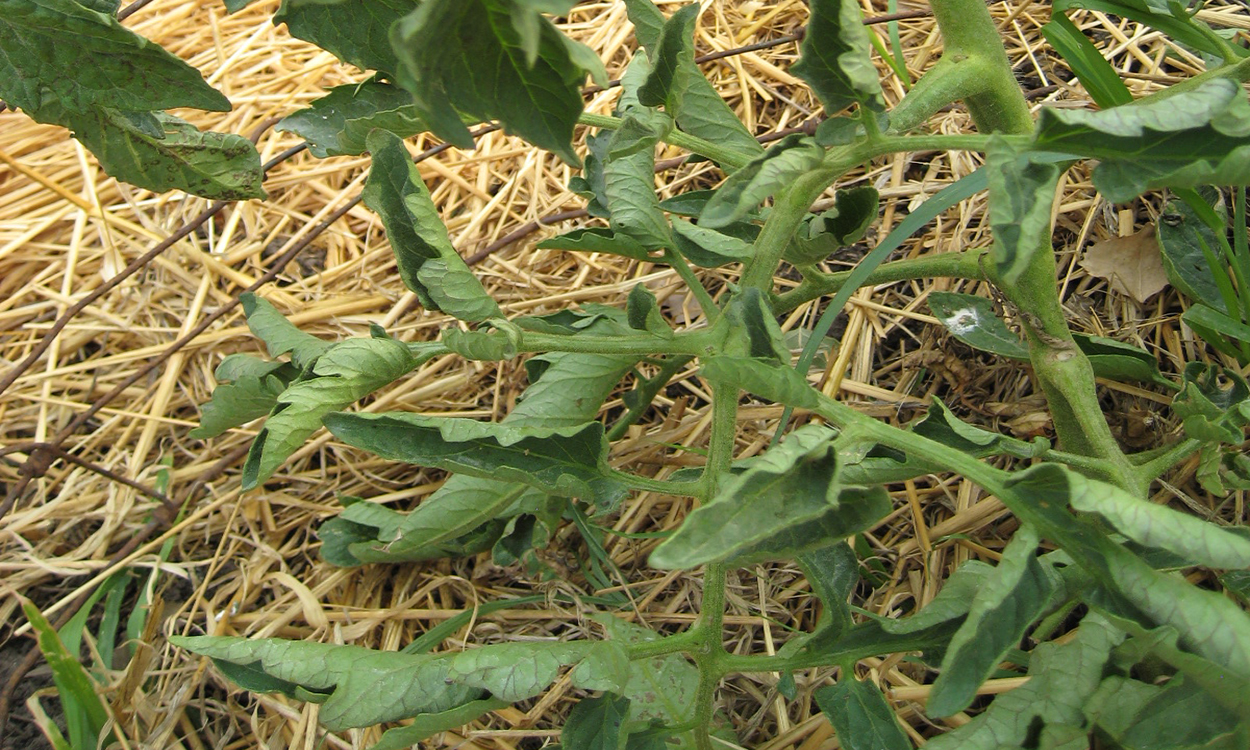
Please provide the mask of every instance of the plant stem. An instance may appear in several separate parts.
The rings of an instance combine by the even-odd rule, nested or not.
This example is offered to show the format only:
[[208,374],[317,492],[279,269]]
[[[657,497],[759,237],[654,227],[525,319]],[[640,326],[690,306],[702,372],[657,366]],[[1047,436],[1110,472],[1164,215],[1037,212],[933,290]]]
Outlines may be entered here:
[[1166,448],[1163,452],[1151,457],[1138,465],[1137,470],[1141,476],[1148,480],[1152,480],[1161,476],[1177,464],[1186,459],[1198,450],[1201,446],[1201,441],[1191,438],[1186,438]]
[[665,262],[670,265],[685,282],[698,301],[709,323],[713,322],[719,317],[720,311],[711,295],[699,280],[692,269],[683,256],[670,247],[664,250]]
[[715,335],[710,329],[676,333],[670,339],[652,335],[625,335],[615,336],[582,334],[570,335],[541,333],[524,330],[522,341],[518,348],[525,352],[542,352],[555,351],[646,356],[657,354],[676,355],[697,355],[705,353],[714,341]]
[[803,175],[790,187],[777,195],[774,206],[754,244],[754,253],[746,263],[739,283],[744,287],[755,287],[766,293],[771,292],[774,275],[783,253],[811,206],[829,184],[845,170],[833,168],[816,170]]
[[943,59],[950,55],[957,62],[970,58],[976,58],[981,89],[963,98],[980,131],[1027,134],[1034,128],[1028,105],[1021,92],[1004,49],[1001,36],[983,0],[933,0],[931,5],[943,38]]
[[[700,647],[690,652],[699,668],[700,676],[695,698],[694,720],[696,728],[694,734],[696,749],[713,750],[709,730],[714,712],[715,691],[724,673],[720,662],[725,656],[723,640],[723,622],[725,595],[726,567],[725,563],[709,563],[704,570],[703,595],[698,623],[689,631]],[[729,473],[733,458],[736,438],[739,389],[735,383],[713,382],[712,423],[708,462],[701,480],[703,485],[701,499],[706,502],[712,499]]]
[[[988,252],[982,249],[961,252],[933,253],[915,258],[883,263],[866,278],[863,286],[917,279],[942,277],[975,280],[985,280],[981,259]],[[806,302],[838,292],[851,276],[854,271],[845,271],[828,274],[813,269],[804,269],[803,281],[795,289],[774,297],[773,304],[775,311],[779,313],[787,312]]]
[[[662,138],[665,143],[698,154],[727,167],[740,168],[756,156],[740,152],[674,129]],[[583,112],[579,117],[579,123],[607,130],[618,130],[624,121],[617,117]]]
[[640,419],[652,405],[656,395],[665,387],[671,378],[691,361],[691,355],[680,355],[667,358],[660,367],[660,372],[640,384],[637,389],[638,398],[635,406],[629,408],[626,414],[614,423],[605,436],[610,442],[614,442],[624,436],[629,427]]

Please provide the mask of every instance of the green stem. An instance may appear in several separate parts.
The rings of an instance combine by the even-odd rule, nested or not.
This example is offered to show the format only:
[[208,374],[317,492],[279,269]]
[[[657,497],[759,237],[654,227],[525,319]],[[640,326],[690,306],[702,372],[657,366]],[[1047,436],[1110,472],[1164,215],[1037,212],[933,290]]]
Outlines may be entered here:
[[981,91],[988,66],[982,58],[955,54],[944,54],[934,66],[926,72],[890,113],[890,133],[902,133],[918,126],[951,102],[967,99]]
[[541,333],[525,331],[518,349],[525,352],[543,352],[554,351],[645,356],[657,354],[674,355],[699,355],[707,352],[715,340],[715,334],[709,329],[701,329],[690,332],[678,332],[670,338],[648,335],[625,335],[615,336],[583,334],[570,335]]
[[1027,103],[1016,80],[1002,43],[1002,38],[983,0],[933,0],[931,5],[943,38],[943,58],[950,56],[957,61],[964,59],[975,59],[979,68],[980,90],[962,97],[980,131],[1027,134],[1033,130],[1033,120]]
[[614,442],[624,436],[629,427],[638,421],[652,405],[657,394],[666,386],[673,376],[688,364],[694,358],[688,355],[670,357],[661,364],[659,373],[641,383],[637,388],[638,397],[634,406],[629,408],[626,414],[614,423],[605,436],[610,442]]
[[818,170],[803,175],[789,188],[777,195],[774,206],[754,244],[754,253],[746,263],[739,283],[744,287],[755,287],[767,293],[771,292],[775,272],[783,253],[811,206],[830,183],[845,170],[835,168]]
[[649,641],[627,645],[626,649],[631,661],[696,650],[700,644],[693,629],[686,632]]
[[[883,263],[866,278],[862,286],[867,286],[907,280],[942,277],[984,281],[985,277],[981,260],[986,254],[986,250],[972,250],[963,252],[933,253],[915,258]],[[788,312],[807,302],[827,295],[836,294],[851,277],[853,270],[827,274],[813,269],[803,269],[804,278],[797,288],[775,297],[773,307],[779,313]]]
[[656,479],[617,470],[612,470],[611,475],[635,490],[658,492],[668,495],[685,496],[693,497],[699,494],[702,486],[701,482],[697,480],[678,482]]
[[[732,168],[740,168],[753,159],[755,155],[741,152],[674,129],[663,137],[664,142],[708,158],[717,163]],[[617,117],[583,112],[579,117],[579,123],[606,130],[618,130],[624,121]]]
[[674,269],[687,285],[698,301],[709,323],[714,322],[719,316],[720,310],[711,295],[699,280],[690,266],[681,254],[670,248],[665,248],[664,253],[664,262]]
[[1201,446],[1201,441],[1191,438],[1186,438],[1168,447],[1162,452],[1144,461],[1137,466],[1137,472],[1148,481],[1160,477],[1173,467],[1195,453]]
[[[694,720],[696,729],[694,734],[696,749],[712,750],[713,746],[708,732],[713,718],[715,691],[724,673],[720,661],[725,657],[723,637],[726,567],[725,563],[711,563],[705,566],[703,592],[698,623],[689,631],[700,645],[690,653],[699,668],[700,676],[695,698]],[[729,473],[733,458],[736,437],[739,390],[736,384],[713,382],[712,423],[708,461],[701,479],[703,485],[701,498],[705,503],[712,499]]]

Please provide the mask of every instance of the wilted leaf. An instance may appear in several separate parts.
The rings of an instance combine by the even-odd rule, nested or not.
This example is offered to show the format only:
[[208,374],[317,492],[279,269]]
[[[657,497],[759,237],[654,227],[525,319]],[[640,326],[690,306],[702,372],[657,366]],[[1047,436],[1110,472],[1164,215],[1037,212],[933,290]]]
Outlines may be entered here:
[[[363,195],[365,204],[381,216],[404,283],[427,308],[446,312],[460,319],[476,322],[502,315],[497,305],[489,296],[452,245],[427,189],[402,140],[396,134],[375,129],[367,136],[367,146],[372,156],[372,165]],[[447,284],[449,275],[456,283]]]
[[[300,373],[293,365],[281,362],[266,362],[242,355],[229,355],[215,371],[215,377],[220,383],[214,390],[211,400],[201,407],[201,425],[187,434],[192,438],[205,439],[217,436],[228,430],[269,414],[281,394]],[[240,371],[238,357],[257,362],[265,367],[252,367],[253,372]]]
[[[651,0],[626,0],[627,15],[635,27],[637,37],[656,66],[673,67],[671,75],[664,73],[669,81],[656,92],[662,96],[668,112],[676,121],[681,130],[708,141],[732,148],[745,154],[759,154],[763,149],[694,63],[692,38],[695,12],[677,13],[667,21]],[[667,50],[660,50],[666,38],[668,42]]]
[[819,403],[815,389],[789,365],[781,365],[769,360],[720,355],[707,358],[702,361],[701,373],[711,380],[735,384],[745,390],[774,402],[805,409],[815,409]]
[[536,427],[480,422],[469,419],[428,417],[409,413],[393,412],[384,414],[332,414],[325,417],[325,424],[337,438],[355,447],[370,451],[384,458],[477,476],[525,483],[549,493],[567,497],[579,497],[611,507],[626,494],[626,488],[612,476],[606,462],[607,447],[602,424],[595,422],[569,427]]
[[1038,561],[1036,555],[1039,539],[1036,529],[1027,525],[1018,530],[1005,551],[1001,561],[977,592],[967,618],[956,634],[945,654],[939,676],[927,703],[927,712],[936,717],[948,716],[964,709],[970,704],[980,686],[990,675],[1009,649],[1017,646],[1027,629],[1040,615],[1058,584],[1056,574]]
[[248,327],[254,335],[265,343],[270,356],[275,358],[289,353],[296,368],[305,370],[335,344],[323,340],[302,331],[289,321],[266,300],[251,292],[245,292],[239,296],[246,315]]
[[[843,486],[837,479],[837,461],[832,432],[823,426],[809,425],[792,432],[785,441],[759,457],[748,470],[727,480],[715,498],[690,514],[676,533],[652,552],[650,564],[661,569],[688,568],[713,561],[769,559],[784,550],[790,556],[862,530],[890,510],[887,497],[869,496]],[[803,526],[820,533],[804,535]],[[792,545],[792,533],[804,537]],[[788,498],[784,504],[776,502],[779,497]],[[780,544],[770,544],[777,537]]]
[[991,221],[994,237],[994,244],[991,253],[998,279],[1012,285],[1031,264],[1035,253],[1051,251],[1051,209],[1060,170],[1056,163],[1032,161],[996,137],[991,142],[987,163]]
[[753,252],[751,244],[737,237],[694,224],[678,217],[672,217],[673,238],[675,247],[680,254],[694,265],[706,268],[719,267],[736,262],[742,262],[750,258]]
[[1098,687],[1111,650],[1124,636],[1098,615],[1086,615],[1073,639],[1062,644],[1048,643],[1039,646],[1031,653],[1028,682],[1016,689],[996,697],[987,710],[959,728],[930,740],[926,746],[929,750],[994,750],[1021,746],[1033,732],[1046,725],[1083,725],[1085,703]]
[[878,191],[869,185],[845,190],[837,190],[834,207],[804,222],[785,251],[785,258],[796,263],[815,263],[826,259],[839,249],[855,243],[863,237],[867,229],[877,219],[879,199]]
[[650,69],[645,56],[636,54],[621,80],[623,92],[616,113],[625,117],[625,126],[611,135],[608,141],[606,159],[601,150],[598,156],[602,164],[604,194],[611,228],[614,232],[629,236],[648,249],[668,247],[672,242],[669,224],[659,206],[659,200],[655,192],[654,145],[671,123],[666,116],[648,109],[639,100],[639,89]]
[[1123,294],[1127,294],[1139,303],[1143,303],[1163,289],[1168,283],[1154,227],[1148,226],[1131,235],[1095,242],[1086,249],[1080,264],[1090,275],[1109,281],[1112,289]]
[[1114,491],[1103,483],[1087,478],[1059,465],[1051,463],[1036,466],[1015,476],[1009,485],[1011,496],[1004,496],[1004,501],[1025,523],[1035,523],[1043,535],[1055,541],[1087,571],[1136,608],[1152,627],[1158,625],[1172,626],[1180,634],[1181,642],[1202,657],[1225,666],[1234,673],[1250,677],[1250,617],[1235,604],[1221,595],[1192,586],[1182,578],[1157,571],[1134,553],[1113,541],[1088,522],[1073,516],[1067,508],[1070,499],[1092,493],[1105,494]]
[[[356,503],[348,506],[338,519],[361,528],[344,549],[351,556],[336,564],[427,559],[449,555],[449,549],[480,528],[524,512],[529,502],[544,497],[545,493],[520,483],[457,474],[451,477],[410,514],[399,513],[372,503]],[[633,362],[632,358],[576,353],[555,353],[533,358],[528,362],[548,364],[539,376],[530,371],[532,384],[502,423],[507,425],[560,427],[584,424],[593,419],[609,393]],[[330,525],[332,521],[321,527],[335,534],[349,529]],[[495,538],[505,530],[501,527],[495,530]]]
[[263,482],[320,427],[324,416],[364,397],[416,368],[420,363],[405,344],[389,338],[352,338],[332,346],[311,365],[311,372],[291,384],[279,397],[264,425],[252,444],[243,471],[243,489],[250,489]]
[[700,214],[700,224],[708,228],[720,228],[740,220],[754,210],[763,201],[794,182],[797,178],[821,165],[826,152],[811,137],[800,134],[790,134],[727,178]]
[[853,102],[877,111],[885,109],[878,74],[871,60],[871,46],[859,4],[850,0],[812,0],[811,17],[801,49],[801,58],[792,68],[793,73],[808,82],[823,104],[827,116],[831,117]]
[[555,249],[573,251],[604,252],[645,261],[655,261],[651,251],[629,235],[602,228],[576,229],[565,234],[543,240],[535,246],[540,249]]

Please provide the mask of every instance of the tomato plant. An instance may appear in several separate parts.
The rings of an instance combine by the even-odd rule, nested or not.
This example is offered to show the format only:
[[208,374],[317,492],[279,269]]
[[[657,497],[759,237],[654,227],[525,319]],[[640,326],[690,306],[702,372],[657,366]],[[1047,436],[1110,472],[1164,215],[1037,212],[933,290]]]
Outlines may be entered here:
[[[1011,69],[999,32],[982,0],[933,0],[943,56],[887,111],[858,3],[815,0],[794,73],[813,89],[828,116],[812,134],[794,133],[762,147],[698,70],[692,40],[699,4],[683,5],[667,18],[650,0],[625,0],[640,46],[623,74],[613,115],[583,113],[581,88],[588,76],[607,86],[603,65],[588,48],[565,37],[547,16],[569,11],[573,0],[285,0],[274,21],[375,76],[357,86],[340,87],[284,121],[318,155],[371,154],[364,203],[381,217],[404,282],[426,308],[456,318],[434,342],[402,343],[385,333],[333,343],[302,332],[259,296],[245,297],[248,323],[271,357],[228,356],[195,436],[206,438],[264,416],[243,471],[245,488],[259,487],[322,425],[340,441],[398,462],[450,471],[452,477],[409,514],[355,499],[319,529],[326,561],[349,567],[489,552],[504,563],[525,559],[565,522],[610,515],[637,490],[696,498],[698,506],[649,556],[656,569],[703,569],[702,611],[691,628],[665,637],[602,615],[603,640],[504,643],[445,654],[426,638],[397,653],[313,642],[204,636],[171,638],[244,687],[321,704],[319,719],[330,731],[400,721],[375,748],[399,748],[545,690],[563,673],[586,694],[569,715],[562,742],[570,748],[717,748],[716,691],[725,675],[839,666],[839,680],[815,693],[845,748],[912,748],[878,687],[854,676],[858,660],[876,655],[916,651],[936,675],[925,711],[937,719],[967,710],[1000,663],[1027,664],[1028,683],[996,699],[970,722],[928,740],[928,748],[1080,748],[1097,739],[1113,747],[1244,747],[1250,740],[1250,618],[1232,597],[1190,583],[1176,571],[1197,567],[1236,571],[1250,567],[1250,535],[1148,501],[1151,483],[1197,453],[1203,485],[1213,493],[1250,487],[1244,428],[1250,421],[1250,386],[1236,369],[1190,363],[1180,383],[1165,378],[1145,351],[1071,332],[1058,290],[1051,216],[1058,179],[1076,161],[1097,160],[1092,182],[1108,202],[1167,188],[1188,199],[1205,187],[1250,184],[1250,53],[1176,0],[1090,0],[1056,3],[1050,36],[1103,107],[1098,110],[1044,108],[1034,118]],[[247,142],[199,132],[161,112],[174,106],[227,107],[191,69],[117,25],[107,2],[0,1],[0,50],[36,50],[30,57],[0,56],[0,96],[37,119],[71,127],[113,175],[136,184],[230,199],[260,196],[258,160]],[[455,249],[402,139],[426,130],[458,147],[473,147],[473,124],[495,123],[582,170],[570,185],[605,224],[543,240],[543,247],[668,264],[689,286],[703,316],[674,327],[645,285],[635,287],[624,310],[593,305],[542,316],[506,317]],[[893,427],[813,388],[806,373],[835,313],[864,285],[936,276],[989,282],[1024,336],[1017,336],[982,297],[935,293],[931,309],[956,338],[1027,363],[1050,411],[1057,440],[1024,441],[962,422],[938,401],[912,426]],[[856,616],[846,602],[862,571],[849,540],[892,512],[887,485],[945,471],[962,475],[1005,503],[1021,524],[998,564],[965,563],[930,604],[898,620]],[[435,357],[452,354],[485,362],[527,357],[531,386],[500,422],[345,409]],[[731,655],[723,645],[726,571],[769,560],[797,560],[825,608],[818,625],[771,655]],[[954,149],[984,153],[985,167],[930,199],[850,271],[829,274],[819,262],[862,238],[879,213],[873,188],[836,189],[847,172],[890,154]],[[706,465],[661,479],[612,467],[607,457],[676,371],[695,361],[712,395]],[[1062,11],[1095,7],[1156,28],[1211,58],[1209,70],[1137,101],[1117,89]],[[1125,453],[1107,425],[1094,376],[1140,381],[1171,389],[1185,434],[1147,452]],[[886,262],[889,252],[942,209],[987,188],[993,247]],[[659,200],[654,182],[656,146],[663,142],[715,163],[725,176],[719,188]],[[743,394],[787,408],[774,444],[759,456],[735,461],[734,437]],[[822,296],[833,298],[807,350],[794,363],[776,318]],[[1245,226],[1227,246],[1233,274],[1207,266],[1231,316],[1246,297]],[[968,108],[979,132],[950,136],[919,132],[932,115],[957,100]],[[605,401],[632,372],[624,415],[608,426],[597,419]],[[696,269],[737,266],[738,282],[714,297]],[[774,280],[783,262],[798,270],[799,284],[781,293]],[[80,54],[105,54],[112,68],[87,76]],[[582,158],[572,144],[577,125],[590,126]],[[812,209],[832,189],[832,206]]]

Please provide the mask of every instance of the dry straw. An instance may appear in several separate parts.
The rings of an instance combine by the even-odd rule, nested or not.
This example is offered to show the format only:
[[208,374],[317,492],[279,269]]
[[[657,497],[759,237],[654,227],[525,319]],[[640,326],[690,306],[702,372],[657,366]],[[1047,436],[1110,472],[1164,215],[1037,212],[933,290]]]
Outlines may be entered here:
[[[315,639],[391,650],[475,603],[541,593],[550,603],[487,615],[442,645],[450,649],[511,639],[597,637],[577,599],[596,593],[576,565],[586,554],[573,527],[560,534],[547,556],[563,575],[542,583],[479,558],[344,570],[320,562],[314,528],[337,512],[340,492],[408,509],[437,487],[442,475],[389,464],[315,436],[262,491],[239,493],[241,457],[256,429],[238,429],[206,442],[186,437],[214,385],[212,370],[227,353],[259,351],[237,308],[209,320],[270,270],[276,277],[261,293],[305,330],[330,339],[363,334],[376,322],[403,340],[431,339],[449,320],[421,310],[402,285],[376,217],[355,203],[368,160],[348,157],[317,160],[302,152],[272,167],[265,184],[270,200],[227,205],[75,315],[38,359],[0,395],[0,489],[13,496],[0,525],[0,572],[5,590],[24,592],[55,620],[105,578],[120,570],[149,571],[166,540],[174,546],[156,594],[158,615],[134,661],[106,674],[116,733],[129,748],[361,748],[379,736],[375,729],[328,735],[316,725],[316,706],[238,692],[206,665],[166,646],[164,634],[200,632]],[[209,206],[181,194],[155,195],[110,180],[65,131],[0,113],[0,379],[28,357],[60,316]],[[679,324],[699,314],[666,267],[615,258],[534,249],[537,238],[583,223],[567,166],[499,132],[487,132],[474,151],[447,150],[419,165],[459,247],[509,314],[534,314],[588,301],[621,306],[633,284],[647,283]],[[841,345],[812,376],[815,385],[884,418],[906,423],[935,394],[972,422],[1022,435],[1045,434],[1048,420],[1024,370],[950,343],[926,311],[930,290],[978,291],[971,285],[940,280],[862,290],[838,329]],[[276,0],[227,16],[219,3],[155,0],[125,22],[199,68],[235,105],[229,114],[180,113],[203,127],[258,136],[263,158],[279,156],[299,142],[266,126],[318,97],[329,86],[360,80],[362,74],[268,23]],[[952,568],[970,557],[994,560],[1015,526],[999,502],[965,481],[931,477],[894,488],[897,510],[861,538],[880,585],[860,586],[854,604],[883,614],[930,601]],[[788,72],[808,10],[801,0],[705,2],[696,44],[704,54],[780,39],[792,40],[709,62],[704,69],[754,133],[765,135],[818,122],[819,106]],[[1176,299],[1169,292],[1143,308],[1084,275],[1073,259],[1088,241],[1130,233],[1154,219],[1150,201],[1113,210],[1094,195],[1083,172],[1066,177],[1055,217],[1068,304],[1076,327],[1147,346],[1169,371],[1201,352],[1176,321]],[[472,363],[449,357],[432,361],[363,406],[498,420],[526,385],[520,363]],[[829,671],[798,673],[798,699],[782,699],[775,674],[728,679],[720,705],[745,748],[827,750],[838,745],[810,699]],[[741,653],[774,650],[818,614],[807,583],[792,565],[742,569],[730,580],[726,640]],[[676,446],[701,444],[709,427],[706,389],[693,370],[681,374],[612,456],[615,464],[660,474],[701,460]],[[605,542],[631,603],[626,615],[658,629],[690,623],[701,584],[697,573],[662,573],[644,567],[653,540],[609,534]],[[1039,27],[1049,19],[1049,4],[1021,1],[993,4],[1018,75],[1037,105],[1085,107],[1089,100],[1062,62],[1044,52]],[[1200,61],[1148,29],[1094,12],[1076,16],[1138,95],[1199,70]],[[848,176],[846,184],[874,184],[885,205],[879,238],[928,196],[979,166],[972,153],[899,154]],[[549,695],[433,739],[428,748],[532,749],[552,737],[576,695],[561,681]],[[620,1],[579,4],[563,27],[620,71],[633,52],[632,30]],[[983,196],[950,211],[898,251],[903,257],[988,244]],[[927,694],[922,672],[895,657],[860,664],[889,691],[902,722],[917,739],[930,731],[918,709]],[[1107,382],[1106,400],[1121,432],[1157,440],[1166,430],[1159,395]],[[897,28],[913,78],[935,60],[941,44],[924,4],[903,1]],[[671,529],[688,509],[685,501],[642,493],[611,521],[618,532]],[[31,645],[15,598],[0,592],[0,673],[16,674]],[[739,455],[763,451],[781,409],[756,403],[741,410]],[[716,184],[713,168],[676,162],[656,178],[665,195]],[[164,471],[173,500],[190,500],[178,519],[149,492]],[[928,126],[952,134],[970,129],[969,117],[956,106]],[[1225,26],[1250,27],[1235,6],[1202,11]],[[820,313],[816,304],[795,310],[782,327],[797,333]],[[33,731],[28,718],[16,714],[0,748]],[[701,273],[715,295],[734,277],[732,270]],[[615,92],[588,95],[588,110],[609,112]],[[30,446],[58,438],[76,462]],[[898,100],[904,88],[882,62],[887,97]],[[113,399],[76,425],[94,402],[130,379]],[[43,462],[48,470],[23,483],[22,470]],[[893,10],[878,0],[864,5],[870,17]],[[1010,690],[1018,681],[990,681],[984,692]],[[833,268],[853,264],[859,250],[831,260]],[[416,152],[438,144],[423,136],[409,143]],[[1194,471],[1188,466],[1171,483],[1183,489]],[[35,672],[14,699],[41,685]]]

